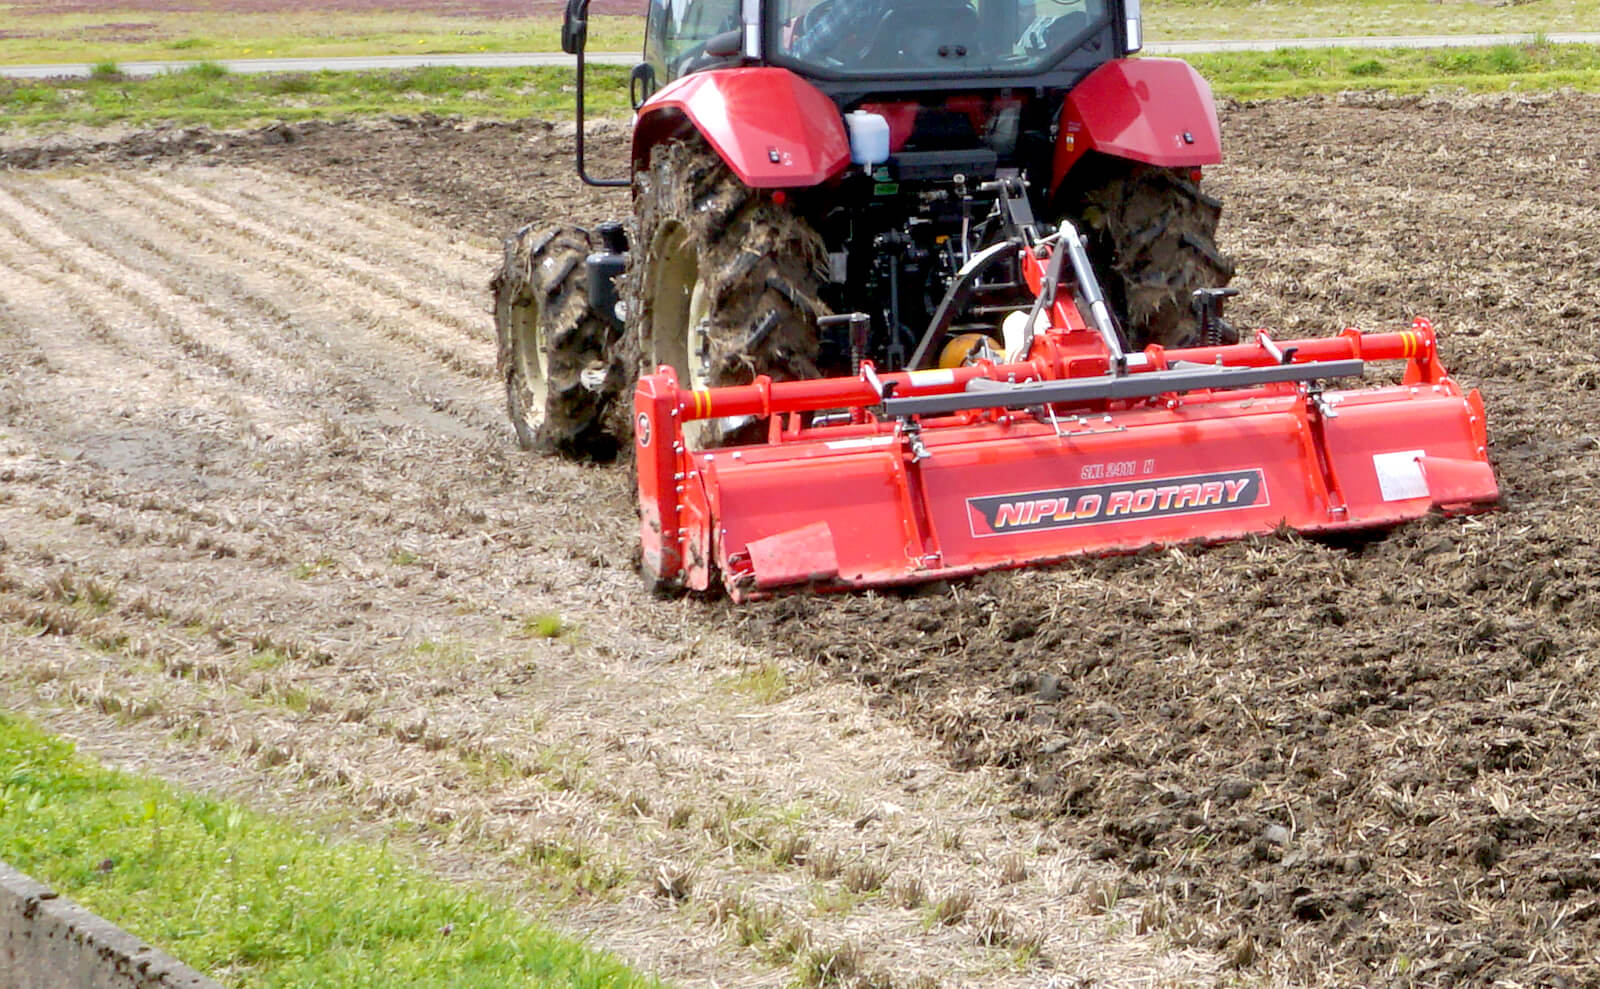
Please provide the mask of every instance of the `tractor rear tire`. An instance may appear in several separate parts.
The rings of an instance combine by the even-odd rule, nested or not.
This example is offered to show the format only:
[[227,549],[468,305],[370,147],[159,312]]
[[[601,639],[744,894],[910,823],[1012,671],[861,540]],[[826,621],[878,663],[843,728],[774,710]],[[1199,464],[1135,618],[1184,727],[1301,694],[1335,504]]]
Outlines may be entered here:
[[[827,311],[817,297],[827,269],[824,242],[807,221],[765,191],[744,186],[715,152],[698,139],[665,143],[653,151],[650,168],[635,177],[637,234],[624,281],[629,365],[647,373],[662,364],[673,366],[683,388],[700,388],[747,384],[760,374],[784,381],[818,377],[818,317]],[[704,447],[759,441],[764,437],[760,422],[719,420],[685,425],[690,446]]]
[[582,459],[612,460],[619,449],[619,439],[607,425],[608,413],[617,400],[623,384],[608,362],[615,333],[590,305],[583,261],[595,247],[587,230],[569,225],[539,229],[529,224],[506,239],[502,267],[491,280],[498,345],[497,370],[506,387],[508,413],[521,448]]
[[[1138,349],[1152,343],[1170,347],[1199,343],[1199,319],[1191,305],[1192,293],[1198,289],[1225,286],[1234,274],[1234,262],[1217,248],[1215,239],[1222,203],[1204,192],[1181,170],[1117,162],[1085,190],[1073,217],[1089,240],[1089,250],[1108,296],[1132,344]],[[1235,342],[1236,334],[1225,328],[1223,342]]]

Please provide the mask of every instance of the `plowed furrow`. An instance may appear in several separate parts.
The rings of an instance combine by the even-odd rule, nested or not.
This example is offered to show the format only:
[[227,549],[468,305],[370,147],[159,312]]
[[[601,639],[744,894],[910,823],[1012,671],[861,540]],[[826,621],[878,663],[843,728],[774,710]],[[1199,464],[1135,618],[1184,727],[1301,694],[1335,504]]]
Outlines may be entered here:
[[445,328],[455,331],[454,336],[475,343],[479,355],[490,352],[484,330],[485,301],[466,302],[459,293],[453,295],[436,289],[437,275],[431,271],[418,278],[402,279],[380,263],[368,258],[359,240],[339,238],[336,244],[326,225],[315,227],[295,223],[278,212],[256,215],[240,206],[236,199],[215,193],[206,186],[204,174],[184,173],[182,184],[176,187],[135,176],[120,180],[176,210],[201,214],[208,224],[271,246],[273,250],[340,273],[342,277],[369,290],[375,296],[401,302],[428,318],[414,322],[417,327],[435,331]]
[[54,422],[57,432],[77,433],[84,425],[115,422],[135,406],[150,407],[157,415],[200,411],[219,412],[221,405],[202,401],[206,382],[226,381],[226,371],[197,360],[186,365],[174,358],[162,362],[162,351],[174,344],[146,323],[143,314],[128,312],[99,280],[77,273],[82,270],[68,259],[55,268],[27,261],[36,247],[5,225],[8,218],[0,215],[0,269],[9,269],[0,284],[0,297],[23,322],[31,344],[57,373],[44,377],[26,402],[43,406],[64,402],[76,412],[72,419]]
[[[182,255],[202,260],[198,274],[187,264],[199,292],[228,295],[229,308],[255,316],[249,321],[264,354],[296,361],[319,386],[340,395],[349,393],[349,406],[359,408],[374,402],[404,411],[408,419],[441,420],[441,414],[455,417],[471,429],[458,431],[463,438],[505,432],[499,406],[486,407],[481,388],[448,374],[420,374],[415,361],[397,360],[391,349],[362,346],[363,330],[410,341],[410,333],[393,331],[399,323],[424,324],[414,313],[393,316],[359,304],[362,292],[341,281],[338,266],[328,270],[287,260],[259,241],[227,233],[172,213],[172,207],[126,183],[101,182],[101,206],[132,237],[166,254],[175,265],[185,265]],[[463,368],[474,377],[483,373],[472,358],[424,342],[420,347],[448,366]],[[173,243],[175,232],[182,252],[160,246]],[[396,311],[391,298],[379,302]]]
[[378,271],[402,278],[405,282],[421,284],[437,291],[437,302],[446,306],[454,299],[472,300],[482,297],[490,264],[499,256],[497,246],[437,225],[425,228],[386,217],[380,211],[325,195],[313,196],[314,187],[303,183],[298,194],[290,194],[272,175],[255,170],[227,171],[198,176],[188,189],[228,205],[256,221],[284,229],[312,241],[322,238],[332,223],[349,233],[341,248],[356,254]]
[[[48,355],[33,339],[28,320],[21,314],[14,311],[4,292],[0,292],[0,359],[0,395],[9,395],[13,404],[7,415],[14,415],[20,410],[32,383],[48,375],[59,373],[59,369],[50,363]],[[4,262],[0,260],[0,271],[12,272]]]
[[[291,289],[306,311],[325,314],[347,334],[377,335],[405,346],[444,369],[470,378],[487,379],[493,378],[493,353],[487,341],[475,346],[458,338],[452,346],[439,343],[437,337],[452,335],[442,330],[419,330],[428,320],[414,307],[403,288],[382,292],[347,277],[343,265],[307,257],[297,245],[215,224],[182,208],[173,213],[170,200],[163,221],[182,235],[228,255],[241,264],[259,269]],[[106,180],[127,187],[130,198],[138,195],[130,183]],[[145,196],[146,202],[161,203],[161,198]],[[415,379],[417,368],[411,373],[400,380]]]
[[136,239],[119,236],[120,231],[73,201],[37,183],[19,184],[6,186],[0,205],[16,207],[1,223],[15,222],[9,231],[90,287],[68,295],[120,300],[131,313],[123,323],[130,354],[139,353],[169,369],[196,361],[213,369],[221,379],[248,382],[251,390],[230,389],[230,394],[250,406],[252,417],[269,418],[267,405],[257,397],[313,390],[313,382],[260,358],[259,351],[234,331],[238,325],[215,306],[193,297],[184,284],[162,272],[167,260],[155,255]]
[[431,416],[448,408],[478,430],[498,428],[500,419],[463,398],[442,398],[435,389],[396,387],[394,368],[373,365],[369,352],[347,346],[339,322],[319,320],[314,286],[305,285],[303,291],[260,276],[254,267],[235,257],[233,265],[223,263],[203,240],[172,237],[172,224],[160,213],[152,213],[148,203],[119,196],[114,186],[101,196],[79,187],[74,195],[39,190],[39,198],[49,198],[54,210],[77,217],[74,233],[96,243],[106,253],[122,256],[133,250],[143,252],[145,272],[169,291],[193,301],[214,324],[207,338],[243,337],[253,350],[242,363],[251,367],[261,364],[272,366],[281,377],[268,393],[288,391],[322,396],[315,406],[341,412],[378,405],[377,391],[391,408],[416,408],[417,414]]
[[407,245],[412,250],[402,252],[412,264],[422,265],[435,264],[459,277],[461,287],[470,290],[481,289],[484,278],[481,272],[485,257],[498,254],[498,245],[432,219],[416,215],[402,219],[382,209],[358,203],[305,179],[257,169],[241,169],[241,181],[229,183],[243,197],[266,207],[328,225],[334,224],[362,235],[371,235],[385,245]]

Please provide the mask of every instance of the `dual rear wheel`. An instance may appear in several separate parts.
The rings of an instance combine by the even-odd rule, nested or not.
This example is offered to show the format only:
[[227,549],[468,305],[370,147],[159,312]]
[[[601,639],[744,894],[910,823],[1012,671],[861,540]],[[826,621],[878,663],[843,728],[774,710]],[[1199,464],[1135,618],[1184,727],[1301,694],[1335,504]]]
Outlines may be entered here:
[[585,459],[609,460],[618,452],[618,432],[607,420],[622,390],[622,377],[610,366],[616,342],[612,326],[590,307],[583,260],[596,247],[589,232],[576,226],[539,227],[532,225],[517,230],[505,242],[502,266],[491,281],[498,343],[497,368],[505,387],[509,417],[521,448]]

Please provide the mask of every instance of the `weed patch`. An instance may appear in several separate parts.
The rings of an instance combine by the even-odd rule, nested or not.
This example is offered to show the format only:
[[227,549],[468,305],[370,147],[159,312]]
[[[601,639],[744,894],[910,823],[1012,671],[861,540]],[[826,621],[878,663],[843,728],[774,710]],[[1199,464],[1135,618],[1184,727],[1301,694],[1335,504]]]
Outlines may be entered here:
[[719,681],[719,686],[728,692],[745,696],[761,704],[771,704],[781,699],[786,693],[790,685],[784,670],[775,663],[765,662]]
[[558,614],[540,614],[524,618],[520,627],[520,633],[523,637],[542,638],[557,638],[567,633],[571,629]]

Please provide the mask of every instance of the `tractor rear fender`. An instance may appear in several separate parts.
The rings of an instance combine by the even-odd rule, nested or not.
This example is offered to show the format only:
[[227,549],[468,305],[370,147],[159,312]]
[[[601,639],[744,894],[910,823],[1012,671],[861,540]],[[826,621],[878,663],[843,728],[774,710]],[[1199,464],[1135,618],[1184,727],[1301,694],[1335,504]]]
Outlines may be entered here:
[[660,142],[681,135],[689,126],[700,133],[743,183],[754,188],[790,188],[818,186],[843,172],[850,162],[850,145],[842,117],[835,103],[810,83],[788,70],[768,66],[693,72],[662,88],[640,107],[633,134],[632,153],[634,174],[648,168],[651,151]]
[[1059,191],[1064,180],[1084,155],[1091,151],[1162,167],[1194,167],[1221,162],[1220,134],[1210,86],[1191,66],[1179,59],[1140,58],[1112,60],[1099,66],[1068,94],[1063,107],[1052,169],[1051,193]]

